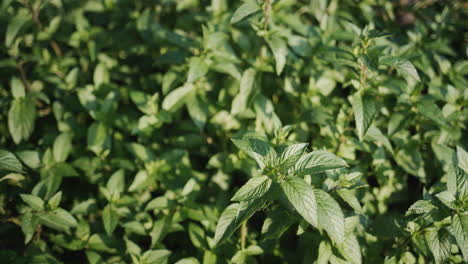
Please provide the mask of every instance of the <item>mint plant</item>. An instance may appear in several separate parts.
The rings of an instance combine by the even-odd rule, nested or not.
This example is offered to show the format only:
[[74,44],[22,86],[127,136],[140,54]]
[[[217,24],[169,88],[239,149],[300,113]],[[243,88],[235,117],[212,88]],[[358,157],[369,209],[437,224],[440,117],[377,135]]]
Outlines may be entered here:
[[[281,232],[277,231],[278,227],[267,227],[263,235],[271,239],[279,238],[284,231],[295,222],[299,222],[300,218],[294,217],[297,213],[305,222],[322,233],[325,232],[335,246],[348,261],[355,263],[361,263],[361,257],[356,239],[353,235],[345,233],[345,217],[339,204],[330,194],[335,192],[353,207],[360,208],[359,202],[350,190],[359,187],[359,175],[348,174],[342,169],[348,166],[346,161],[327,151],[319,150],[306,153],[307,143],[298,143],[281,147],[281,152],[277,152],[274,146],[258,138],[252,137],[231,140],[237,147],[255,160],[261,171],[258,176],[252,178],[241,187],[230,200],[234,202],[226,208],[221,215],[217,225],[214,240],[215,245],[221,243],[228,238],[256,212],[266,208],[273,208],[277,211],[286,211],[290,213],[283,214],[284,218],[279,220],[284,223],[275,222],[269,225],[281,225]],[[320,185],[316,186],[311,185],[311,177],[324,172],[330,172],[329,181],[323,183],[324,189]],[[347,252],[350,246],[357,247],[358,251],[353,253]],[[245,248],[245,241],[242,241],[242,249],[241,254],[248,254]],[[242,239],[246,239],[244,233]],[[264,226],[268,225],[266,220]],[[246,232],[244,228],[242,232]]]

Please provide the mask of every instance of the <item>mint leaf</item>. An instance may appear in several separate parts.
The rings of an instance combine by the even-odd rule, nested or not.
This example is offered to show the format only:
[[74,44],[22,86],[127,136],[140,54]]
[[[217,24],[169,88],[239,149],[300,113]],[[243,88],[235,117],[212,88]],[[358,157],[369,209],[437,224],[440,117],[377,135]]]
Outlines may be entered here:
[[431,250],[432,254],[434,257],[436,263],[444,263],[448,260],[450,253],[451,244],[450,239],[450,233],[445,229],[430,228],[425,234],[425,237],[428,245]]
[[271,179],[266,176],[258,176],[260,177],[255,177],[251,179],[239,189],[231,200],[234,201],[245,201],[255,199],[257,199],[263,196],[269,191],[272,181]]
[[329,152],[322,150],[317,150],[302,156],[296,163],[294,168],[295,172],[299,175],[312,174],[322,172],[327,170],[334,169],[343,168],[348,166],[346,162],[341,158]]
[[468,216],[465,212],[465,214],[458,214],[454,215],[452,220],[452,224],[451,224],[455,238],[461,251],[465,262],[468,262]]
[[27,140],[31,135],[34,129],[34,125],[36,117],[36,109],[33,101],[27,97],[25,98],[20,98],[13,100],[12,104],[8,113],[8,124],[9,130],[14,142],[17,144],[24,140]]
[[325,230],[333,241],[338,244],[342,243],[344,239],[345,235],[345,225],[344,216],[338,203],[327,193],[323,191],[318,189],[313,189],[316,198],[317,204],[317,213],[318,227]]
[[360,93],[355,93],[351,98],[351,102],[354,114],[359,139],[362,141],[374,118],[378,115],[378,111],[379,111],[377,102],[372,97],[368,96],[361,96]]
[[260,6],[250,2],[249,2],[242,4],[234,13],[230,22],[232,24],[237,23],[260,11],[261,10]]
[[231,204],[224,210],[219,219],[216,228],[214,240],[214,244],[218,245],[233,234],[236,229],[245,221],[251,217],[255,212],[259,210],[264,206],[265,200],[261,198],[259,199],[246,201],[244,202]]
[[267,142],[254,138],[249,138],[245,139],[231,139],[234,144],[241,150],[243,151],[252,158],[256,160],[257,164],[259,165],[261,169],[265,168],[267,166],[272,165],[276,159],[277,155],[275,150]]
[[279,159],[279,165],[282,170],[286,170],[293,167],[296,163],[299,160],[306,149],[308,145],[307,143],[297,143],[299,144],[294,144],[287,147],[284,150],[281,155]]
[[316,199],[313,188],[302,179],[297,177],[288,177],[280,183],[282,189],[287,199],[291,204],[296,211],[309,223],[316,228],[318,226],[317,221],[317,204]]
[[9,152],[4,150],[0,150],[0,171],[9,171],[21,173],[23,172],[23,167],[21,163],[13,154]]

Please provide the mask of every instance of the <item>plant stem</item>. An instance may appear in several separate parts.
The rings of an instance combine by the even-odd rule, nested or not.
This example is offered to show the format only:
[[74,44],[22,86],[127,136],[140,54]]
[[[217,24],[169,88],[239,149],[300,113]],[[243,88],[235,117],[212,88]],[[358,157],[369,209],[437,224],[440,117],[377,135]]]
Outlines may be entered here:
[[247,221],[245,221],[242,223],[241,230],[241,249],[244,250],[245,248],[246,239],[247,233]]
[[[34,8],[30,3],[29,0],[25,0],[24,2],[25,6],[29,9],[32,15],[32,18],[34,22],[37,26],[39,30],[39,31],[43,31],[43,26],[39,18],[39,14],[38,9]],[[50,40],[50,44],[56,56],[62,56],[62,52],[58,44],[55,40]]]
[[271,9],[271,0],[265,0],[264,3],[263,9],[264,13],[264,19],[263,30],[266,31],[268,26],[269,20]]
[[28,91],[30,90],[30,86],[26,76],[25,70],[24,70],[22,62],[19,62],[18,60],[17,65],[18,70],[20,73],[21,80],[26,90]]

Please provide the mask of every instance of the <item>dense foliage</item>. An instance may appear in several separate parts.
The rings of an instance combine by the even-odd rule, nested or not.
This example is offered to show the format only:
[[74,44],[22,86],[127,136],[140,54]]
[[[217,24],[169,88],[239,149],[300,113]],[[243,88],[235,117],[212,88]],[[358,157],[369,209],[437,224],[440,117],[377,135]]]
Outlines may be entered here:
[[0,263],[175,263],[179,264],[266,263],[468,263],[468,114],[467,5],[464,1],[309,0],[1,0],[0,5],[0,197]]

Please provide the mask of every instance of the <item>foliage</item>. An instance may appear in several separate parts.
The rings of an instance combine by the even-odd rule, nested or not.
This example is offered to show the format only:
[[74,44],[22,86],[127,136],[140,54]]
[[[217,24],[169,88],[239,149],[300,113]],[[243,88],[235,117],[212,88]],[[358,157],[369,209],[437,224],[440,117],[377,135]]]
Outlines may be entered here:
[[181,264],[256,263],[468,263],[468,136],[467,128],[468,106],[466,4],[462,1],[247,0],[243,1],[213,0],[1,0],[0,5],[0,35],[3,40],[0,51],[0,187],[0,263],[176,263]]

